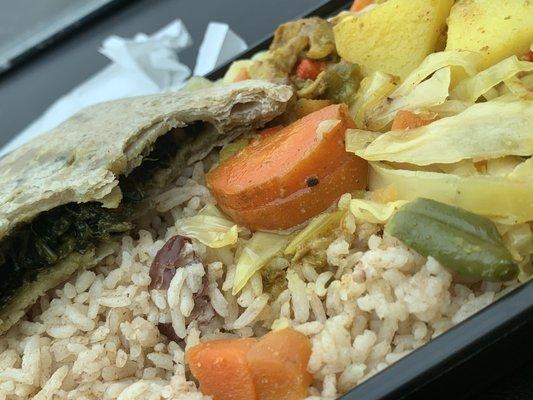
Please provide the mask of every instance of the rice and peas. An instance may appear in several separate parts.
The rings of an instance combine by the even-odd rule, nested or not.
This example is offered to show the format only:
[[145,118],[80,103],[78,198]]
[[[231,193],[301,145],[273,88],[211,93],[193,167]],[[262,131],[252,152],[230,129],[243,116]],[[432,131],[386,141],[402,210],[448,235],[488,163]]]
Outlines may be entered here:
[[[408,249],[395,238],[383,234],[381,226],[368,223],[357,224],[353,216],[347,213],[340,228],[311,244],[312,252],[293,263],[290,257],[275,256],[266,269],[284,271],[283,278],[271,286],[257,271],[237,296],[232,295],[237,249],[250,238],[251,233],[245,229],[240,232],[237,245],[212,250],[195,240],[186,245],[185,252],[195,252],[202,261],[178,269],[167,290],[149,290],[151,262],[167,239],[177,234],[180,219],[197,214],[200,209],[214,201],[206,187],[204,175],[211,161],[196,164],[177,180],[173,188],[158,197],[157,212],[141,218],[138,231],[114,244],[113,252],[91,270],[80,271],[62,286],[43,296],[26,317],[0,338],[0,399],[203,399],[184,361],[185,350],[204,340],[260,336],[272,329],[291,327],[309,337],[313,349],[307,368],[314,378],[308,398],[335,398],[484,307],[513,288],[517,282],[464,284],[452,282],[452,275],[431,257],[425,258]],[[170,342],[162,332],[167,332],[170,325],[177,336]],[[317,257],[324,260],[317,269]]]

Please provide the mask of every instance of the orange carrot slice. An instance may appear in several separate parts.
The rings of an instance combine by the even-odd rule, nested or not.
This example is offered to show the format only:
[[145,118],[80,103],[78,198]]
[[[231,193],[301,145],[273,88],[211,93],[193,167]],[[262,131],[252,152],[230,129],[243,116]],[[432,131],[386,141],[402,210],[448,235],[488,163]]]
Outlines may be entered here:
[[[356,127],[349,115],[345,105],[331,105],[310,114],[277,132],[254,141],[235,156],[225,161],[207,175],[207,184],[222,209],[227,212],[244,210],[249,211],[279,202],[287,198],[294,198],[300,190],[316,186],[313,181],[321,182],[329,176],[347,176],[340,173],[334,174],[343,165],[357,157],[345,151],[344,137],[346,129]],[[351,190],[365,188],[367,172],[366,162],[359,160],[357,180],[352,180],[350,186],[344,182],[343,188]],[[330,189],[331,197],[322,200],[330,205],[338,194]],[[301,218],[295,218],[295,223],[301,222]]]
[[259,400],[299,400],[307,397],[307,390],[312,381],[312,376],[307,370],[307,366],[311,353],[311,345],[309,340],[305,335],[290,329],[284,329],[279,331],[270,332],[264,336],[251,348],[246,357],[251,371]]
[[257,400],[254,381],[246,359],[247,353],[256,342],[256,339],[239,339],[237,340],[217,340],[202,343],[186,351],[186,360],[193,375],[200,382],[200,389],[203,394],[212,396],[214,400]]
[[277,199],[263,206],[242,210],[237,210],[229,208],[222,208],[235,222],[255,230],[267,230],[286,229],[304,222],[327,209],[343,194],[358,189],[366,188],[367,182],[367,162],[357,157],[351,157],[348,161],[337,168],[330,174],[319,180],[313,177],[307,180],[310,186],[300,190],[288,197]]

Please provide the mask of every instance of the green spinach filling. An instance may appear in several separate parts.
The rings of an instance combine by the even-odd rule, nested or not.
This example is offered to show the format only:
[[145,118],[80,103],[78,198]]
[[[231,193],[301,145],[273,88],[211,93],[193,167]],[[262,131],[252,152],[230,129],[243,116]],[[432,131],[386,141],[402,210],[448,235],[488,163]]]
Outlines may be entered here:
[[84,253],[95,246],[99,241],[108,239],[114,235],[128,231],[132,228],[131,220],[134,214],[135,206],[146,197],[146,192],[156,171],[170,167],[172,161],[180,149],[178,132],[173,131],[158,138],[147,156],[143,159],[142,163],[127,176],[120,176],[119,183],[123,198],[119,207],[112,209],[102,207],[99,202],[79,203],[69,203],[40,214],[30,222],[18,225],[0,244],[0,309],[8,302],[25,282],[34,280],[40,270],[53,266],[73,252]]

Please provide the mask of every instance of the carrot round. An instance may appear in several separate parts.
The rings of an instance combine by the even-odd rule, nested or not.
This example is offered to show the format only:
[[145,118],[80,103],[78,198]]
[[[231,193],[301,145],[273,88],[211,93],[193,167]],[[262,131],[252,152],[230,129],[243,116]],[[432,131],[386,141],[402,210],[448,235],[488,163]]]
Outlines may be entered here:
[[312,178],[308,180],[315,185],[301,189],[289,197],[277,199],[262,206],[246,210],[236,210],[229,208],[224,208],[225,212],[237,223],[248,227],[254,230],[262,229],[267,230],[286,229],[304,222],[327,209],[331,204],[343,194],[354,190],[354,185],[364,188],[367,183],[366,171],[368,166],[365,161],[357,157],[351,157],[348,161],[337,168],[330,174],[320,180]]
[[312,381],[312,375],[306,371],[311,352],[311,345],[309,340],[305,335],[290,329],[284,329],[279,331],[271,332],[259,339],[246,339],[218,340],[205,342],[193,347],[186,352],[186,360],[193,375],[200,382],[200,389],[203,394],[212,396],[214,400],[301,400],[307,397],[307,390]]
[[391,130],[399,130],[412,129],[423,126],[427,125],[436,120],[436,117],[426,116],[422,116],[406,110],[399,110],[395,116],[392,126]]
[[[342,181],[330,179],[332,185],[342,184],[344,192],[364,188],[366,184],[367,169],[366,162],[345,151],[344,137],[346,129],[356,127],[349,115],[345,105],[330,105],[306,116],[277,132],[260,138],[249,145],[236,155],[225,161],[207,175],[207,184],[222,209],[233,216],[237,216],[241,212],[249,213],[264,207],[271,207],[282,202],[286,199],[298,197],[298,191],[329,193],[329,197],[320,200],[327,205],[317,212],[323,211],[339,196],[335,190],[326,190],[314,182],[326,182],[326,178],[337,176]],[[337,171],[347,163],[358,159],[356,179],[346,182],[342,180],[347,176]],[[296,214],[301,213],[301,208],[286,211],[298,211],[293,215],[294,221],[286,227],[305,221]],[[253,224],[260,227],[260,220]]]
[[186,360],[193,375],[200,382],[200,389],[203,394],[212,396],[214,400],[257,400],[253,376],[250,371],[246,358],[247,353],[256,342],[256,339],[239,339],[235,340],[217,340],[202,343],[186,351]]
[[312,381],[312,376],[307,370],[307,366],[311,353],[311,345],[309,340],[305,335],[290,329],[285,329],[278,331],[270,332],[264,336],[251,348],[246,357],[252,374],[259,400],[299,400],[307,397],[307,390]]

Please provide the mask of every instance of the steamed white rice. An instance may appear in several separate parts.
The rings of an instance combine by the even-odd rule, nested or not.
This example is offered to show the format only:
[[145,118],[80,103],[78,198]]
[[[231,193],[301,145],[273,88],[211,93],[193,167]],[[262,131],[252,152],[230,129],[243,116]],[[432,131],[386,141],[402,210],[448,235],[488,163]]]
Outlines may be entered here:
[[[122,400],[203,399],[184,362],[184,350],[204,340],[219,338],[260,336],[272,329],[290,326],[308,336],[312,344],[312,354],[307,368],[315,378],[309,393],[310,398],[334,398],[370,377],[487,305],[514,286],[490,283],[467,285],[454,282],[451,275],[434,259],[421,257],[393,238],[382,235],[379,226],[367,224],[356,226],[355,221],[346,221],[344,229],[325,239],[316,241],[312,254],[295,263],[280,257],[271,261],[270,268],[284,269],[285,277],[274,291],[267,289],[267,283],[256,273],[236,298],[231,295],[235,258],[232,249],[213,250],[195,242],[187,249],[200,255],[203,261],[178,270],[168,290],[148,290],[150,265],[156,253],[170,237],[176,234],[175,224],[181,217],[193,215],[212,199],[204,185],[204,165],[199,163],[176,182],[176,186],[157,198],[159,214],[147,216],[140,224],[143,228],[134,237],[126,236],[116,246],[116,251],[91,270],[78,272],[71,280],[42,298],[21,322],[0,338],[0,399],[117,399]],[[202,319],[194,309],[196,296],[203,288],[206,274],[209,300],[200,311]],[[174,343],[158,332],[159,323],[170,323],[181,340]],[[325,266],[315,268],[316,258],[323,258]]]

